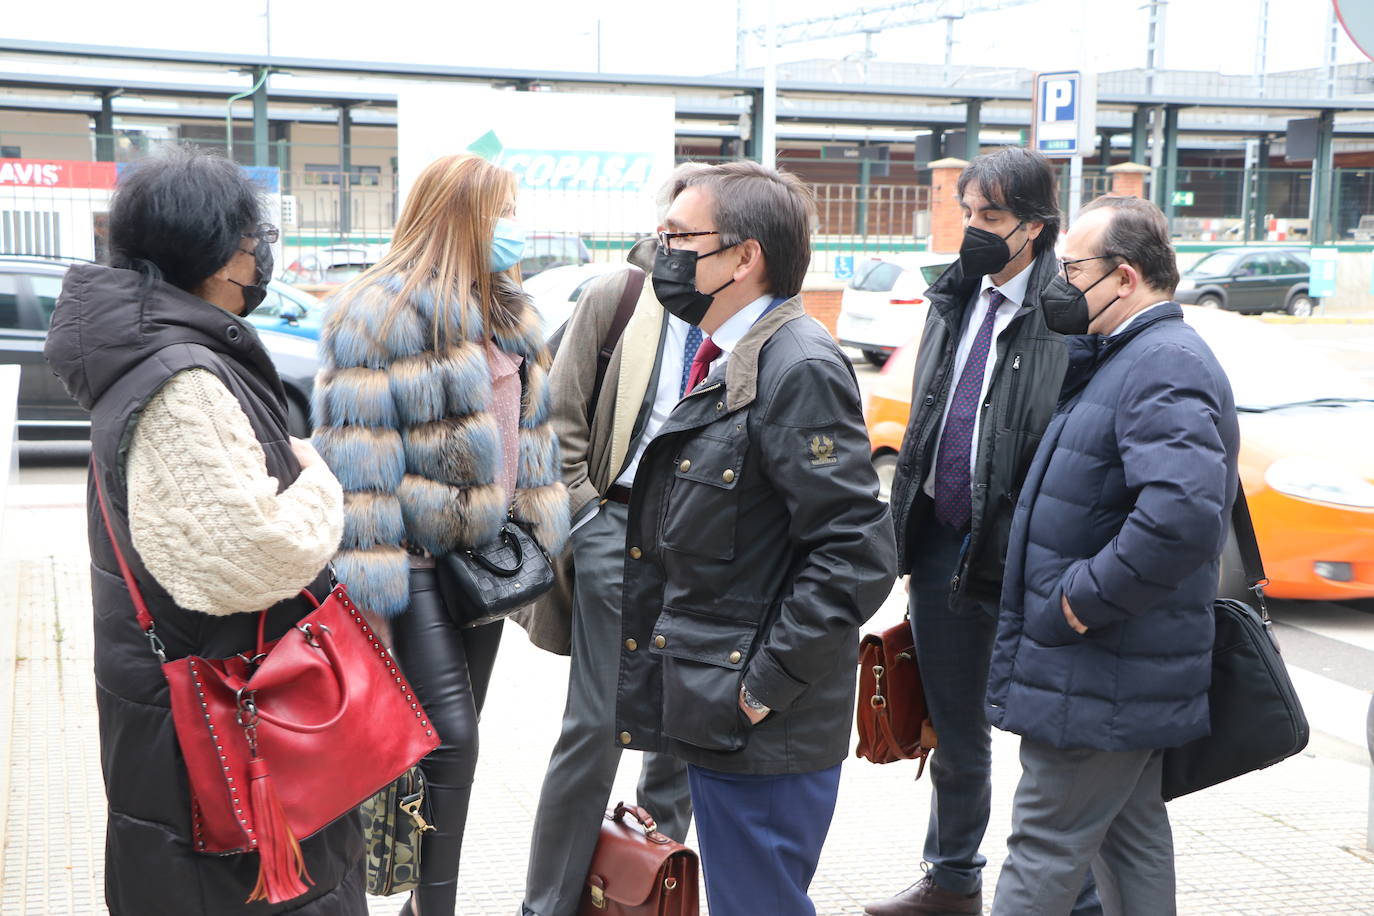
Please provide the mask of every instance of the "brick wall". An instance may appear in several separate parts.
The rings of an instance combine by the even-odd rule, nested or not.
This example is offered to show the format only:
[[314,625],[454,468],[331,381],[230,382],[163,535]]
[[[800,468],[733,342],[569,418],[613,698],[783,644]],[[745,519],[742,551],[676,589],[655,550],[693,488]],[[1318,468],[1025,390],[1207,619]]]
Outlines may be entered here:
[[957,199],[957,180],[967,163],[957,159],[943,159],[931,164],[932,181],[931,190],[931,233],[929,250],[938,253],[954,253],[959,251],[963,237],[962,211]]
[[808,314],[820,321],[832,335],[836,335],[837,322],[843,293],[843,289],[804,289],[802,295],[804,308]]

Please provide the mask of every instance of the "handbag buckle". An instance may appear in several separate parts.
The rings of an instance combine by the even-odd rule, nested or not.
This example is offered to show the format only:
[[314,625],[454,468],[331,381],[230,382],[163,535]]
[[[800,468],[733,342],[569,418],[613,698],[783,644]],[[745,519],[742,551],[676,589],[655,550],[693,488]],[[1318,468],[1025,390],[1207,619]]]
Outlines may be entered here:
[[428,831],[436,831],[435,827],[427,822],[419,811],[423,800],[422,796],[409,801],[403,801],[399,803],[399,808],[412,819],[421,833]]
[[254,702],[255,690],[250,689],[245,685],[237,690],[235,696],[237,708],[236,717],[236,722],[243,729],[252,756],[257,757],[257,749],[256,732],[259,719],[258,710]]
[[605,892],[599,887],[593,884],[590,888],[591,903],[598,909],[605,909],[606,905]]
[[165,650],[165,645],[157,635],[151,625],[144,633],[148,639],[152,650],[159,662],[165,664],[167,661]]
[[297,625],[296,629],[303,633],[307,644],[314,648],[320,648],[319,636],[311,628],[317,626],[322,633],[329,633],[328,627],[322,624],[315,624],[308,622],[306,623]]

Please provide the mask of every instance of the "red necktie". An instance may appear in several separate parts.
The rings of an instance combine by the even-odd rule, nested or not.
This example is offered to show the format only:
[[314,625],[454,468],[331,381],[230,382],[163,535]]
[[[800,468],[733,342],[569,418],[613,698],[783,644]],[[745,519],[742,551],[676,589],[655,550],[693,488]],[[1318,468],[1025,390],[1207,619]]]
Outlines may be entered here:
[[712,341],[710,337],[705,337],[692,360],[685,391],[690,392],[708,376],[712,362],[722,355],[723,351]]

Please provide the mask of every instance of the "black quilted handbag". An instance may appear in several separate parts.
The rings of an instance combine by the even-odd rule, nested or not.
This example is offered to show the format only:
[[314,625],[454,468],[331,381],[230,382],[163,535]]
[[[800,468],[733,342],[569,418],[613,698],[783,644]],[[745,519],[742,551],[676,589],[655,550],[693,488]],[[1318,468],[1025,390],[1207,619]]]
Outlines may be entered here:
[[399,779],[365,802],[360,807],[367,844],[367,892],[372,895],[385,896],[412,890],[419,885],[422,840],[423,832],[435,830],[424,818],[425,788],[422,772],[417,765],[411,768]]
[[449,608],[459,625],[466,628],[480,626],[503,619],[550,590],[554,584],[554,572],[550,559],[531,534],[515,519],[508,519],[494,540],[480,547],[449,553],[437,559],[440,574],[454,594]]

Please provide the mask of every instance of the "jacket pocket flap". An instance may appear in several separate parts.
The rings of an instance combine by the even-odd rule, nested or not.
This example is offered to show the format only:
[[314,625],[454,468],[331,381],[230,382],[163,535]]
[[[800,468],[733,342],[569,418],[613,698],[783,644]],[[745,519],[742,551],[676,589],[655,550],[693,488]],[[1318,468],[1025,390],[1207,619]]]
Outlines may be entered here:
[[705,435],[698,435],[683,443],[680,453],[675,460],[674,471],[676,477],[724,489],[733,489],[739,481],[742,466],[745,440],[741,438],[737,441]]
[[666,608],[661,613],[655,626],[651,643],[651,651],[656,654],[713,665],[734,670],[741,670],[747,663],[757,627],[753,622],[731,620]]

